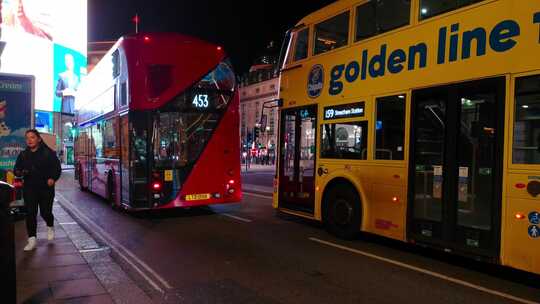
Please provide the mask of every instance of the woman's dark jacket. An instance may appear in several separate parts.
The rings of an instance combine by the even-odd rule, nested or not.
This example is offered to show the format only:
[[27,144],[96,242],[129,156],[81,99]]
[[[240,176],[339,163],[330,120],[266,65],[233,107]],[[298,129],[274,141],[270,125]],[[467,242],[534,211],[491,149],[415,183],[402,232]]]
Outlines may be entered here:
[[34,153],[28,148],[21,152],[18,157],[14,169],[14,173],[16,176],[24,178],[24,188],[27,189],[48,189],[46,188],[54,189],[54,187],[49,187],[47,183],[48,179],[52,179],[56,181],[60,178],[61,172],[61,167],[59,159],[57,157],[55,152],[46,145],[42,143]]

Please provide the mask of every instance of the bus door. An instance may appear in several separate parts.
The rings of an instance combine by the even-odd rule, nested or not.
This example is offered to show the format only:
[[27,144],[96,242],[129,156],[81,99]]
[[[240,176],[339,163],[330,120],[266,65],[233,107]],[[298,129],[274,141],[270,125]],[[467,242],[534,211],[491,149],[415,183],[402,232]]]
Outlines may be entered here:
[[280,198],[279,202],[282,207],[293,210],[313,213],[314,209],[315,179],[316,136],[317,116],[317,106],[282,110],[281,118],[280,149],[281,153],[280,158],[279,186]]
[[121,162],[120,163],[121,188],[120,194],[121,202],[129,205],[130,199],[130,195],[129,191],[130,187],[129,170],[130,166],[129,161],[130,160],[129,153],[129,137],[129,116],[127,113],[120,116],[120,155]]
[[418,90],[413,93],[413,106],[411,134],[411,154],[409,186],[409,215],[408,236],[411,241],[428,244],[449,251],[454,251],[486,258],[496,258],[499,252],[502,185],[502,167],[503,155],[505,78],[496,78],[448,86]]
[[149,189],[149,153],[148,153],[150,144],[149,139],[149,116],[147,112],[129,112],[130,118],[130,182],[131,185],[130,190],[131,206],[134,208],[150,208]]

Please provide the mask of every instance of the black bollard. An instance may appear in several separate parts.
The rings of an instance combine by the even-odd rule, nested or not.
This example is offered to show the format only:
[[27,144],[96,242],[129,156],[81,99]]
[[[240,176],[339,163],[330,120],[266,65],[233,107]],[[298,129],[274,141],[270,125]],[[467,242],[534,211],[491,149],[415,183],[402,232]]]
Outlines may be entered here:
[[2,303],[16,303],[16,272],[15,249],[14,224],[9,211],[9,205],[13,199],[14,188],[10,185],[0,181],[0,275],[0,294],[2,298]]

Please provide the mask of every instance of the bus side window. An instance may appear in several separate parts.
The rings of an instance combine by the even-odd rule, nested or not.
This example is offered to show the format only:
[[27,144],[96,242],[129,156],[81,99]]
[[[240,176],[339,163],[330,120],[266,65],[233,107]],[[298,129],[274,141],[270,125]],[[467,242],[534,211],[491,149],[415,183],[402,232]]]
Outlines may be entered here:
[[388,1],[374,0],[358,6],[356,10],[356,36],[355,41],[358,41],[410,24],[410,10],[411,2],[408,0],[392,0]]
[[120,85],[120,105],[123,106],[127,105],[127,86],[126,82],[122,82]]
[[314,55],[323,53],[348,45],[349,27],[349,11],[348,11],[315,25],[315,36]]
[[368,125],[368,121],[357,121],[359,122],[336,123],[321,125],[321,158],[340,159],[358,159],[363,160],[367,159],[367,147]]
[[438,15],[469,5],[480,2],[485,0],[474,0],[452,1],[428,0],[420,0],[420,4],[419,9],[420,10],[419,19],[422,20]]
[[375,159],[382,160],[404,160],[404,138],[405,134],[404,130],[405,126],[405,95],[396,95],[394,96],[382,97],[376,99],[376,144]]
[[513,153],[513,163],[518,164],[540,164],[540,118],[538,114],[540,111],[540,75],[525,77],[516,79],[515,113],[514,118]]
[[309,32],[309,28],[305,28],[295,34],[296,38],[294,54],[294,61],[298,61],[307,58],[308,54],[308,48]]

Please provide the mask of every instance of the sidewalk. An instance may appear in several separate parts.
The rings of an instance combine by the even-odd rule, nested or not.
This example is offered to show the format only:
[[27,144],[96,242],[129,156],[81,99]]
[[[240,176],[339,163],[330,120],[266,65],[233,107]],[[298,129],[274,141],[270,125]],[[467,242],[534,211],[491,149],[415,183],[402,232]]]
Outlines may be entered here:
[[62,170],[74,170],[74,165],[61,164]]
[[111,257],[109,248],[98,243],[76,223],[57,201],[54,207],[56,239],[52,242],[48,242],[46,238],[46,226],[40,217],[38,221],[38,248],[32,252],[23,252],[27,239],[24,221],[17,222],[15,226],[17,277],[17,297],[18,303],[139,303],[151,303],[150,298],[138,287],[134,283]]
[[[247,170],[247,172],[275,172],[275,165],[265,165],[255,164],[251,164]],[[245,164],[242,164],[241,167],[241,171],[242,173],[246,173],[246,168]]]

